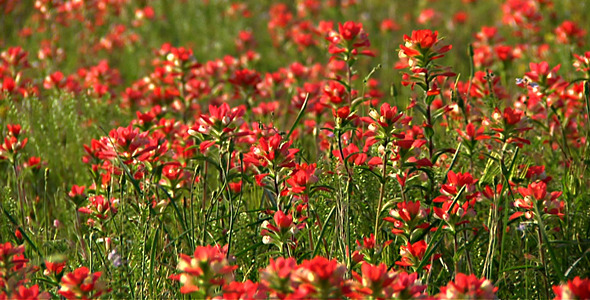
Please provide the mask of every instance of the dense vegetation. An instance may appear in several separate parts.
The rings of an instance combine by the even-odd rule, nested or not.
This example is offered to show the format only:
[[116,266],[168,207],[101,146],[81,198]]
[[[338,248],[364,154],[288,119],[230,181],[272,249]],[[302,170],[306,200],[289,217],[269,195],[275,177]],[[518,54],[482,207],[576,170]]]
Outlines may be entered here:
[[517,0],[414,1],[340,0],[256,1],[74,0],[0,0],[0,255],[0,299],[189,298],[362,298],[488,299],[493,298],[590,299],[590,170],[590,58],[585,1]]

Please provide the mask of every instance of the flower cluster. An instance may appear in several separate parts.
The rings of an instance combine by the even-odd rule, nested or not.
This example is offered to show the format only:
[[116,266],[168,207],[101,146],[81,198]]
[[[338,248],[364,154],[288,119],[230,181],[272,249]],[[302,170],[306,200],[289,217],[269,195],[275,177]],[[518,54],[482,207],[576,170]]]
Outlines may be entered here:
[[91,273],[87,267],[81,267],[67,274],[62,277],[58,293],[67,299],[95,299],[110,291],[105,282],[100,280],[102,273],[98,272]]
[[411,74],[404,73],[402,84],[407,85],[411,84],[412,88],[416,85],[420,86],[429,95],[437,95],[441,92],[435,81],[439,77],[446,77],[456,75],[446,68],[436,64],[435,60],[442,58],[452,47],[452,45],[443,45],[438,36],[438,32],[427,29],[423,30],[412,31],[412,36],[404,35],[404,44],[400,45],[399,56],[402,62],[395,67],[399,69],[410,68]]
[[526,187],[519,187],[518,192],[524,198],[515,200],[514,205],[515,207],[525,209],[525,212],[519,211],[513,213],[510,217],[511,220],[520,217],[524,215],[528,220],[534,218],[535,206],[538,208],[543,208],[543,212],[550,215],[554,215],[563,218],[564,214],[564,202],[557,199],[561,196],[562,192],[555,191],[548,194],[547,191],[547,184],[542,181],[536,181]]
[[576,299],[590,299],[590,279],[582,279],[578,276],[572,280],[568,280],[568,282],[564,284],[560,285],[556,285],[552,287],[553,291],[555,294],[555,300]]
[[17,246],[13,245],[9,242],[2,244],[0,242],[0,299],[50,299],[50,294],[46,292],[40,292],[38,284],[31,285],[32,274],[36,272],[38,268],[29,264],[29,260],[24,255],[25,249],[24,245]]
[[190,294],[202,298],[207,298],[212,296],[216,288],[230,282],[233,278],[233,272],[238,266],[231,266],[227,258],[227,247],[213,246],[205,246],[203,247],[197,247],[192,257],[184,254],[180,254],[180,260],[177,268],[181,273],[172,276],[171,278],[178,281],[182,284],[180,291],[184,294]]
[[355,60],[357,55],[363,55],[374,56],[373,51],[362,48],[367,48],[371,45],[368,38],[368,34],[363,29],[362,23],[357,23],[352,21],[348,21],[343,24],[338,23],[338,31],[330,31],[326,39],[330,42],[328,52],[332,54],[332,58],[338,58],[350,64]]
[[497,289],[492,285],[490,281],[484,278],[478,278],[474,275],[467,275],[462,273],[458,273],[454,281],[450,282],[447,286],[441,287],[440,293],[438,299],[497,299],[496,294]]
[[299,231],[305,227],[305,223],[300,220],[296,225],[291,214],[286,214],[279,210],[273,215],[272,223],[268,221],[263,221],[261,232],[263,243],[268,244],[275,244],[281,251],[285,245],[286,246],[290,247],[295,245],[296,241],[295,236]]

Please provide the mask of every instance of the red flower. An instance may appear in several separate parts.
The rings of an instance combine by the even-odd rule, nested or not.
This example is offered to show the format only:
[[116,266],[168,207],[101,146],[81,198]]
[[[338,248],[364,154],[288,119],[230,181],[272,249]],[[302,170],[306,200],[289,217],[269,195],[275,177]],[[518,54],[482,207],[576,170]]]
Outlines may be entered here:
[[286,229],[288,230],[291,226],[293,223],[293,217],[289,214],[290,215],[285,215],[282,211],[278,210],[275,214],[273,218],[280,231],[282,231]]
[[560,69],[560,65],[557,65],[551,69],[549,69],[549,64],[545,61],[543,61],[539,63],[529,63],[530,71],[525,73],[528,78],[534,82],[540,84],[542,83],[548,87],[552,86],[555,83],[559,81],[562,78],[555,73]]
[[321,256],[317,256],[310,260],[304,260],[294,274],[292,281],[299,283],[293,295],[294,299],[303,298],[342,298],[342,295],[348,291],[344,278],[347,268],[335,259],[330,260]]
[[352,21],[348,21],[343,24],[339,23],[338,26],[340,36],[345,40],[350,41],[354,40],[359,34],[362,31],[363,27],[361,23],[356,23]]
[[[407,267],[414,267],[414,268],[418,266],[422,260],[425,254],[428,247],[427,243],[423,239],[413,244],[407,242],[406,246],[400,246],[401,261],[395,262],[395,264],[400,266]],[[424,268],[428,269],[429,265]]]
[[497,127],[492,128],[492,130],[496,131],[495,140],[499,142],[514,143],[520,148],[524,144],[530,144],[530,141],[517,135],[533,128],[527,126],[524,118],[524,112],[520,110],[507,107],[504,110],[503,114],[496,108],[491,117],[498,123]]
[[7,124],[7,128],[9,132],[8,132],[10,136],[14,136],[14,137],[18,138],[20,134],[22,128],[20,124]]
[[444,77],[455,76],[454,72],[450,72],[450,68],[444,67],[433,63],[434,60],[442,58],[452,47],[451,45],[442,46],[438,37],[438,31],[424,30],[413,31],[411,36],[404,35],[405,44],[401,45],[398,54],[400,58],[400,64],[395,67],[401,69],[410,68],[412,74],[405,74],[402,81],[403,86],[411,84],[412,90],[417,83],[429,95],[437,95],[440,93],[435,80],[439,77]]
[[[39,293],[39,286],[36,284],[28,288],[24,287],[26,286],[20,285],[17,290],[16,293],[11,296],[18,300],[28,300],[47,299],[51,299],[51,295],[47,292],[45,292]],[[0,297],[1,299],[1,294]]]
[[513,109],[509,107],[506,107],[503,114],[506,124],[510,125],[514,125],[518,124],[521,120],[524,114],[525,113],[516,109]]
[[393,209],[388,213],[392,216],[383,219],[394,224],[394,228],[392,229],[392,233],[396,234],[404,234],[408,236],[416,229],[425,229],[429,224],[421,222],[428,216],[429,209],[422,209],[420,201],[413,202],[409,201],[406,201],[397,203],[397,209]]
[[394,20],[390,19],[384,19],[381,23],[380,27],[381,31],[386,32],[395,31],[400,29],[401,28],[399,24],[397,24]]
[[468,217],[473,217],[477,214],[474,209],[475,202],[476,200],[474,199],[466,201],[461,204],[458,202],[453,205],[452,199],[448,198],[450,199],[445,200],[441,208],[437,207],[433,208],[436,218],[443,220],[448,224],[454,227],[465,223],[469,223]]
[[590,71],[590,51],[586,51],[583,55],[573,54],[576,59],[576,60],[573,64],[577,71],[587,72]]
[[260,270],[260,282],[271,289],[270,298],[276,298],[280,295],[284,295],[292,291],[291,284],[291,277],[297,267],[297,261],[293,258],[286,258],[280,257],[276,259],[270,258],[270,262],[266,268]]
[[43,274],[47,276],[52,275],[54,276],[60,274],[63,270],[65,268],[66,262],[53,262],[45,261],[45,265],[46,269]]
[[194,293],[198,296],[204,298],[210,297],[217,286],[221,286],[233,279],[233,272],[238,266],[231,266],[226,258],[227,250],[227,246],[197,246],[192,257],[184,254],[180,254],[180,260],[177,268],[181,273],[177,275],[173,275],[170,279],[178,280],[182,285],[180,292],[184,294],[190,294]]
[[467,172],[463,173],[456,173],[450,169],[447,176],[448,179],[446,183],[442,185],[440,191],[443,195],[438,197],[433,200],[435,202],[443,202],[450,199],[450,196],[455,196],[464,185],[465,187],[466,199],[471,199],[478,195],[477,193],[469,194],[475,191],[475,185],[478,180],[473,178],[471,174]]
[[225,102],[219,106],[209,105],[209,115],[201,114],[200,118],[194,126],[190,128],[188,133],[192,135],[199,133],[206,135],[212,135],[217,138],[221,138],[239,128],[244,122],[242,118],[245,113],[245,107],[241,106],[234,108],[230,108],[228,104]]
[[481,128],[476,129],[474,124],[470,122],[466,126],[464,131],[457,129],[456,130],[460,136],[462,138],[467,141],[471,142],[488,139],[490,138],[488,135],[484,134],[484,127],[479,127]]
[[60,287],[59,294],[67,299],[92,299],[97,298],[108,290],[103,282],[99,280],[101,276],[101,272],[97,272],[90,274],[88,267],[81,267],[67,274],[62,277]]
[[27,162],[23,163],[23,167],[28,168],[40,169],[41,165],[41,159],[40,157],[32,156],[30,156]]
[[308,185],[318,182],[318,178],[316,174],[316,164],[309,164],[303,163],[301,164],[296,164],[295,168],[291,174],[286,181],[289,186],[288,191],[291,194],[297,194],[302,193],[307,190]]
[[401,51],[405,56],[410,57],[418,56],[419,55],[426,56],[430,50],[439,55],[448,51],[453,47],[450,45],[439,47],[433,47],[440,41],[438,38],[438,32],[427,29],[423,30],[412,31],[411,37],[405,34],[403,38],[405,43],[404,45],[400,45]]
[[541,181],[537,181],[528,185],[527,189],[519,186],[518,191],[523,198],[515,200],[514,205],[515,207],[527,210],[525,213],[518,211],[510,216],[510,220],[517,218],[523,215],[530,220],[534,215],[534,206],[537,202],[542,201],[544,208],[544,212],[561,217],[563,217],[563,201],[558,201],[557,198],[563,193],[559,192],[551,192],[549,196],[547,194],[547,186],[545,182]]
[[339,150],[333,150],[332,153],[335,157],[337,157],[342,163],[343,159],[343,155],[350,163],[354,163],[356,165],[361,165],[365,163],[368,157],[367,154],[359,152],[359,148],[355,145],[351,143],[342,150],[342,156]]
[[0,145],[0,160],[5,159],[9,159],[13,160],[15,155],[27,145],[28,138],[24,138],[20,141],[19,139],[21,131],[21,124],[7,124],[8,131],[8,135],[4,138],[4,143]]
[[250,279],[245,282],[241,282],[233,281],[227,285],[223,286],[223,294],[222,299],[267,299],[266,295],[267,291],[266,287],[257,283],[253,283]]
[[291,214],[286,214],[279,210],[274,213],[273,222],[265,221],[263,222],[261,228],[262,228],[261,233],[263,237],[263,243],[268,244],[274,243],[279,247],[283,244],[287,244],[294,245],[295,236],[300,230],[306,226],[306,222],[300,222],[297,224],[295,223]]
[[572,280],[568,280],[567,284],[558,285],[552,287],[555,294],[555,300],[578,299],[590,299],[590,279],[581,279],[578,275]]
[[65,87],[67,82],[65,77],[63,73],[60,71],[56,71],[46,77],[43,83],[43,87],[46,89],[51,89],[55,87],[56,88],[61,89]]
[[335,81],[331,81],[324,87],[323,91],[323,95],[322,98],[333,104],[338,104],[342,102],[343,102],[347,95],[346,87],[340,83],[339,83]]
[[393,271],[389,271],[386,265],[382,263],[376,266],[363,262],[361,269],[362,276],[360,276],[354,272],[355,278],[360,284],[354,290],[362,297],[353,297],[359,299],[363,297],[371,296],[375,299],[391,297],[392,289],[388,288],[394,281],[396,275]]
[[348,106],[344,106],[337,109],[338,110],[333,109],[332,111],[334,118],[339,118],[342,120],[350,120],[355,118],[356,117],[354,114],[354,112],[351,116],[350,107]]
[[478,279],[474,274],[466,275],[462,273],[458,273],[454,281],[449,282],[446,287],[441,287],[438,299],[495,299],[496,297],[495,293],[497,289],[492,285],[490,281],[484,278]]
[[557,37],[557,42],[565,44],[571,43],[575,43],[579,45],[577,46],[582,46],[584,38],[586,34],[586,31],[579,27],[574,21],[566,20],[559,26],[555,29],[555,33]]
[[433,31],[427,29],[425,30],[418,30],[412,32],[411,37],[404,35],[404,40],[406,43],[417,44],[422,48],[425,49],[432,47],[437,41],[438,31],[431,32]]
[[85,189],[85,186],[83,186],[73,185],[70,192],[67,194],[78,207],[86,198],[86,194],[84,193]]
[[246,87],[255,88],[257,84],[261,81],[260,75],[255,71],[247,69],[243,69],[239,70],[236,70],[232,76],[227,80],[231,83],[237,86],[242,87]]
[[375,56],[373,52],[369,50],[360,50],[361,48],[370,47],[370,43],[368,38],[368,34],[364,31],[361,23],[357,23],[350,21],[348,21],[343,24],[338,24],[338,32],[332,31],[329,32],[326,38],[330,43],[328,51],[332,55],[332,59],[339,58],[343,61],[347,61],[349,62],[355,59],[358,54],[371,56]]
[[86,214],[90,214],[97,217],[99,219],[104,220],[109,217],[109,213],[114,214],[117,212],[116,205],[118,202],[118,200],[112,197],[110,201],[105,199],[101,194],[97,196],[93,196],[89,198],[90,203],[86,207],[82,207],[78,209],[78,211]]
[[280,170],[274,168],[291,168],[295,166],[295,156],[300,150],[295,148],[290,148],[292,141],[283,141],[282,136],[278,134],[278,133],[270,137],[261,137],[259,140],[258,145],[252,146],[250,152],[244,156],[244,161],[254,164],[255,166],[268,167],[270,166],[271,175],[276,175],[272,172]]

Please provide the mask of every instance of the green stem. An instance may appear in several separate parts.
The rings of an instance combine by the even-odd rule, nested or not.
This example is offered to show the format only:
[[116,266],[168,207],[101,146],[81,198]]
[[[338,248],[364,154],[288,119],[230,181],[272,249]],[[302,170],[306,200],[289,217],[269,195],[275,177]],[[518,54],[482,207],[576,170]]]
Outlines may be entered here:
[[[385,150],[382,158],[383,162],[382,169],[382,178],[380,192],[376,214],[375,219],[374,232],[375,244],[377,247],[378,243],[379,225],[380,215],[384,198],[387,180],[387,159],[389,151]],[[386,148],[388,142],[386,139],[385,144]]]
[[543,284],[543,291],[545,294],[545,299],[549,299],[548,287],[547,276],[547,270],[545,254],[543,248],[543,240],[541,232],[540,227],[538,227],[538,232],[537,230],[539,242],[539,252],[543,274],[542,278]]
[[559,262],[551,246],[545,227],[540,211],[538,207],[538,202],[533,205],[535,212],[535,216],[538,223],[540,236],[540,248],[542,243],[546,244],[546,248],[550,255],[551,261],[558,276],[561,282],[566,282],[566,279],[562,270]]

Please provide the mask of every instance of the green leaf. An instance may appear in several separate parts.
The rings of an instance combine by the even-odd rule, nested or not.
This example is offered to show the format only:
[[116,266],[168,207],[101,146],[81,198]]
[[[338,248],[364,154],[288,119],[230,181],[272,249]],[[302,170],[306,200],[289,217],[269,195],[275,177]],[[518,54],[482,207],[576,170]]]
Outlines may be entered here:
[[336,209],[336,206],[333,206],[331,210],[323,224],[325,224],[324,225],[316,242],[315,248],[313,252],[312,257],[316,257],[319,252],[321,241],[323,238],[326,232],[328,225],[329,222],[332,217],[333,216]]
[[300,121],[304,113],[308,103],[309,97],[309,93],[307,93],[303,104],[290,130],[287,135],[286,134],[285,140],[289,140],[289,139],[291,135],[294,131],[296,127]]
[[432,127],[425,126],[424,129],[424,134],[427,139],[431,139],[434,135],[434,131]]

